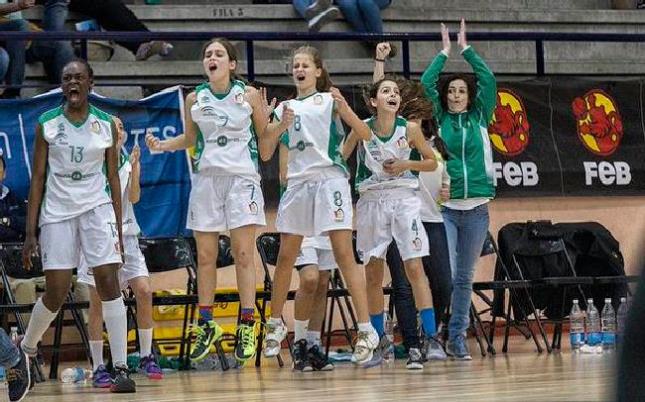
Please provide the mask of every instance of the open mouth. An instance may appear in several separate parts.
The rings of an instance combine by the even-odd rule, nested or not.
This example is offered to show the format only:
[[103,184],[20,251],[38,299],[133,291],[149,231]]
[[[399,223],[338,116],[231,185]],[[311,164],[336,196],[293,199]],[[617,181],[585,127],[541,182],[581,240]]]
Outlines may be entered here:
[[398,106],[398,101],[396,99],[392,98],[387,100],[386,103],[388,106],[392,106],[394,107]]
[[76,87],[75,87],[68,89],[68,93],[69,97],[72,97],[77,98],[79,95],[80,97],[80,89]]
[[305,80],[306,77],[304,73],[297,73],[295,76],[296,80],[301,82]]
[[217,70],[218,68],[219,67],[215,64],[212,64],[211,66],[210,64],[208,68],[210,72],[213,72]]

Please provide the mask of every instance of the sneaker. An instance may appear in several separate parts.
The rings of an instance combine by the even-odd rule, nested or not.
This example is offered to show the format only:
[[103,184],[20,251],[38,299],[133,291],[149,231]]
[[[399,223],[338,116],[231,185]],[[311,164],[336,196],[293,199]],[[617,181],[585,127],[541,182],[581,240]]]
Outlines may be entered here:
[[332,6],[312,18],[308,20],[308,26],[309,32],[316,32],[320,31],[323,26],[329,23],[340,16],[340,11],[336,6]]
[[437,338],[437,336],[433,337],[426,337],[423,349],[423,354],[426,360],[429,361],[435,360],[438,361],[443,361],[447,360],[447,356],[442,344]]
[[423,356],[421,352],[418,348],[410,348],[408,353],[409,357],[406,363],[406,368],[409,370],[423,370]]
[[139,369],[143,371],[147,377],[147,378],[155,380],[159,380],[163,379],[163,372],[159,366],[153,353],[149,355],[142,358],[139,363]]
[[447,354],[457,360],[472,360],[465,337],[460,334],[455,337],[455,338],[448,340],[446,347]]
[[7,369],[6,376],[8,387],[9,400],[13,402],[20,401],[26,396],[32,384],[31,379],[30,364],[28,355],[19,348],[20,354],[20,360],[14,367]]
[[242,323],[237,327],[236,334],[236,338],[237,340],[235,348],[235,357],[238,362],[242,364],[255,356],[257,345],[255,330],[255,323],[246,324]]
[[280,352],[281,346],[282,341],[286,338],[287,332],[287,328],[281,320],[277,324],[267,323],[267,330],[264,349],[263,354],[264,352],[265,357],[273,357],[277,356]]
[[380,342],[379,337],[376,331],[372,330],[373,331],[359,331],[357,336],[357,340],[354,348],[354,352],[352,356],[352,362],[357,363],[355,364],[363,365],[371,360],[373,356],[375,350],[378,346]]
[[368,368],[373,367],[380,365],[383,361],[385,355],[389,353],[394,359],[394,346],[389,340],[386,336],[380,338],[379,343],[377,347],[374,351],[371,359],[363,365],[364,368]]
[[111,386],[110,391],[114,393],[132,393],[136,392],[135,382],[129,378],[129,371],[127,366],[116,366],[114,372],[114,378],[113,383]]
[[314,370],[319,371],[329,371],[334,370],[334,366],[320,349],[319,345],[313,345],[307,352],[307,358],[310,364]]
[[110,374],[105,365],[101,364],[97,368],[93,373],[92,378],[92,383],[95,388],[107,388],[111,387],[112,383],[113,383]]
[[200,321],[198,325],[194,326],[189,331],[196,334],[196,338],[194,342],[191,346],[190,355],[190,360],[195,363],[201,361],[208,355],[213,344],[221,338],[223,334],[223,330],[218,324],[211,320],[207,322]]
[[172,50],[174,48],[172,44],[162,41],[149,41],[141,44],[137,50],[135,57],[136,61],[144,61],[156,54],[163,56],[167,56]]
[[309,372],[313,371],[313,367],[310,365],[307,354],[307,344],[306,339],[300,339],[294,344],[293,353],[293,371]]
[[327,9],[332,6],[332,0],[318,0],[306,8],[304,15],[305,19],[309,20],[313,18]]

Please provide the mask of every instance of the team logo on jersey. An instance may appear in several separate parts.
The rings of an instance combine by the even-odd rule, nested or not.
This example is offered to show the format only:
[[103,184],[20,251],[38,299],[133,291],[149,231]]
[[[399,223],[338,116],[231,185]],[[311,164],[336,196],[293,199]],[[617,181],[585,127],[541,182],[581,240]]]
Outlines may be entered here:
[[418,237],[417,237],[412,241],[415,251],[420,251],[422,248],[422,242],[420,238]]
[[97,121],[95,120],[90,123],[90,131],[95,134],[99,134],[101,130],[100,129],[100,123]]
[[200,108],[200,112],[201,112],[203,116],[208,117],[217,116],[216,111],[215,113],[215,108],[211,106],[204,106]]
[[313,99],[314,104],[317,105],[321,105],[323,102],[323,98],[321,94],[316,94]]
[[71,179],[75,181],[79,181],[82,180],[83,176],[81,172],[79,171],[74,171],[71,175]]
[[201,97],[200,102],[201,103],[208,103],[210,102],[210,98],[206,95],[205,95]]
[[334,219],[337,221],[344,221],[345,216],[342,208],[338,208],[334,213]]
[[244,94],[242,93],[237,93],[234,98],[235,103],[239,104],[243,104],[244,102]]
[[62,122],[58,126],[57,130],[58,130],[56,135],[54,137],[53,141],[57,143],[61,142],[67,138],[67,134],[65,132],[65,126]]
[[405,137],[401,137],[396,141],[396,145],[398,149],[405,149],[409,148],[409,144],[406,138]]
[[304,151],[306,147],[306,143],[302,140],[297,143],[296,148],[300,151]]
[[228,138],[226,136],[222,135],[218,137],[217,136],[216,142],[218,146],[222,147],[226,146],[228,142]]
[[251,201],[249,204],[249,210],[252,215],[257,215],[259,209],[257,204],[255,201]]

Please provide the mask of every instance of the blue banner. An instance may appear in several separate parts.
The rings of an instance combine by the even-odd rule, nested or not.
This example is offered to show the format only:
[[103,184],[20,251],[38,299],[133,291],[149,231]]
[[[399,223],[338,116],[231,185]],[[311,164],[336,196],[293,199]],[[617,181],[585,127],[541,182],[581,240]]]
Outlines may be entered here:
[[[127,136],[124,150],[129,153],[136,143],[141,147],[141,199],[135,206],[135,212],[144,236],[151,237],[175,236],[185,234],[185,225],[190,187],[190,176],[186,153],[182,151],[152,155],[145,145],[144,137],[147,130],[160,138],[169,138],[183,133],[183,100],[181,87],[173,87],[137,101],[128,101],[106,98],[93,94],[90,101],[99,108],[122,119]],[[62,96],[58,90],[44,95],[28,99],[0,101],[0,144],[6,164],[6,177],[4,184],[18,196],[26,199],[28,194],[32,163],[34,138],[38,117],[44,112],[61,104]]]

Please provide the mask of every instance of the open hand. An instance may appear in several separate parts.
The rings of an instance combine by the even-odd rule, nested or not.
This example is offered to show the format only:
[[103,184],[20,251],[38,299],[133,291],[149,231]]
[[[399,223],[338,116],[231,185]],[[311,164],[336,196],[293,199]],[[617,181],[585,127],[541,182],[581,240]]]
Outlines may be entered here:
[[457,43],[463,51],[468,45],[467,46],[466,33],[466,24],[464,19],[462,18],[460,26],[460,30],[458,34],[458,39]]
[[443,48],[443,51],[449,55],[451,49],[451,45],[448,28],[446,27],[444,23],[441,23],[441,32]]

